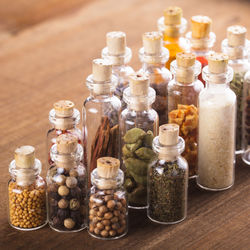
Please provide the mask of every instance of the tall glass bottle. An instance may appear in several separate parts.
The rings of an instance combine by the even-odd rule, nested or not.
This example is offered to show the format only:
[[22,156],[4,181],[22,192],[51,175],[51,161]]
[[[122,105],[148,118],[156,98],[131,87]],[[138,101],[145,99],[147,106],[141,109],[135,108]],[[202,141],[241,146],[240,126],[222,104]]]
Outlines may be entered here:
[[122,103],[122,107],[125,108],[126,104],[122,101],[122,97],[124,89],[128,86],[128,76],[134,72],[134,71],[131,67],[127,65],[130,61],[132,56],[132,52],[131,49],[126,46],[126,35],[124,32],[118,31],[114,31],[106,34],[106,41],[107,47],[105,47],[102,51],[102,58],[109,60],[112,64],[112,68],[113,74],[117,77],[118,81],[114,94],[120,99]]
[[[190,41],[191,47],[191,52],[195,54],[196,56],[196,60],[200,61],[202,68],[206,66],[207,66],[208,62],[207,59],[208,55],[212,52],[212,49],[216,40],[216,36],[215,33],[211,32],[211,27],[212,21],[209,17],[205,16],[197,15],[199,16],[193,16],[191,19],[191,31],[186,34],[186,38]],[[198,78],[201,81],[205,84],[205,82],[202,78],[202,74],[200,74]]]
[[179,136],[179,126],[176,124],[166,124],[161,126],[160,127],[159,136],[155,137],[153,141],[153,148],[158,157],[156,163],[150,166],[148,176],[148,204],[147,215],[152,221],[163,224],[175,224],[185,219],[187,211],[187,199],[188,177],[188,165],[186,160],[180,156],[185,147],[185,141]]
[[81,130],[77,128],[77,126],[80,122],[80,114],[79,110],[76,109],[74,104],[72,101],[64,100],[60,100],[53,104],[54,108],[50,110],[49,115],[49,120],[51,124],[51,127],[47,133],[47,150],[48,160],[49,164],[52,164],[52,161],[50,157],[50,150],[52,146],[56,143],[56,139],[59,135],[69,133],[75,135],[78,139],[78,143],[82,145],[82,137]]
[[74,135],[64,134],[57,137],[56,144],[52,146],[50,151],[53,162],[48,171],[47,176],[47,180],[48,214],[49,224],[52,229],[59,232],[76,232],[86,228],[86,207],[87,185],[87,173],[84,165],[82,164],[83,150],[82,146],[78,144],[77,139]]
[[187,21],[182,16],[182,9],[178,7],[168,7],[168,8],[164,10],[164,16],[159,19],[158,20],[158,29],[163,35],[164,47],[165,47],[169,50],[170,56],[168,62],[167,61],[166,66],[169,70],[170,69],[170,65],[172,61],[176,59],[176,54],[180,52],[187,52],[190,50],[190,46],[189,42],[185,37],[184,39],[184,34],[186,31],[187,25]]
[[206,82],[206,88],[199,94],[199,122],[198,145],[198,171],[197,184],[204,189],[214,191],[224,190],[230,188],[234,183],[235,146],[235,135],[236,113],[236,95],[229,87],[229,83],[233,78],[233,69],[227,65],[228,63],[228,56],[222,54],[216,53],[209,56],[208,61],[208,66],[204,67],[203,72],[203,77]]
[[88,76],[86,80],[86,84],[90,91],[90,96],[84,101],[83,110],[83,138],[85,149],[87,153],[87,159],[88,173],[90,174],[96,166],[97,159],[104,156],[109,156],[119,158],[119,129],[118,120],[121,108],[121,102],[118,97],[114,96],[114,92],[117,84],[117,78],[112,73],[112,67],[111,63],[103,59],[95,59],[93,62],[93,66],[92,70],[93,74]]
[[147,169],[155,160],[155,154],[152,149],[152,140],[158,133],[158,127],[159,121],[157,113],[151,106],[155,99],[155,91],[149,87],[149,77],[145,74],[139,73],[135,73],[130,76],[130,82],[129,87],[125,89],[123,96],[124,101],[127,103],[127,108],[122,111],[120,119],[120,132],[121,138],[120,149],[123,162],[123,168],[125,172],[125,186],[128,196],[129,206],[132,208],[141,209],[147,207]]
[[230,83],[230,87],[236,95],[237,99],[237,116],[236,137],[236,154],[242,153],[242,117],[243,105],[242,101],[243,95],[243,86],[244,76],[247,71],[250,70],[249,53],[250,42],[246,38],[246,33],[247,31],[245,27],[237,25],[228,27],[227,32],[227,38],[223,40],[221,45],[223,53],[227,54],[229,57],[229,65],[234,69],[234,75],[233,79]]
[[16,149],[15,152],[15,160],[12,161],[9,166],[9,170],[11,178],[8,184],[9,212],[9,222],[12,227],[19,230],[28,231],[35,230],[41,228],[46,225],[47,221],[46,206],[46,183],[44,179],[40,176],[42,166],[40,161],[35,158],[35,151],[34,147],[30,146],[23,146]]
[[150,85],[156,92],[156,99],[152,107],[157,111],[159,118],[159,124],[161,125],[167,123],[168,119],[167,110],[167,89],[169,81],[172,79],[172,75],[169,70],[165,68],[165,64],[169,57],[169,53],[167,49],[162,46],[162,38],[161,33],[157,32],[148,32],[143,34],[143,48],[140,49],[139,53],[140,59],[142,63],[142,67],[139,72],[144,72],[148,74],[149,78]]
[[199,94],[204,88],[204,86],[200,80],[198,80],[198,76],[201,71],[201,63],[194,58],[196,58],[195,54],[191,53],[183,53],[185,52],[177,54],[176,60],[171,63],[171,71],[175,78],[169,83],[168,88],[168,107],[169,123],[174,123],[180,125],[180,135],[185,141],[186,146],[183,154],[182,155],[187,161],[189,165],[189,177],[191,178],[196,176],[197,172],[197,158],[198,116],[198,98]]

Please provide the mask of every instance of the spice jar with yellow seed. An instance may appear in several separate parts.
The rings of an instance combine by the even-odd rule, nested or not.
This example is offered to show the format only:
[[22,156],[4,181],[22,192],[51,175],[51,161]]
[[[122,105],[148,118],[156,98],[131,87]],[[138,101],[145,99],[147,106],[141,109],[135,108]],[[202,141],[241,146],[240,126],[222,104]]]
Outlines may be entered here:
[[9,208],[9,222],[11,226],[19,230],[28,231],[35,230],[40,228],[46,225],[47,221],[46,208],[46,183],[44,179],[40,176],[42,166],[40,161],[35,158],[35,151],[34,147],[30,146],[23,146],[16,149],[15,152],[15,159],[11,162],[9,166],[9,170],[11,178],[8,184]]
[[78,142],[77,137],[70,134],[64,134],[57,137],[55,146],[53,145],[50,152],[53,163],[47,173],[47,182],[48,188],[47,187],[48,204],[48,218],[50,227],[56,231],[61,232],[76,232],[85,228],[86,208],[87,182],[87,176],[85,166],[82,164],[83,150],[82,146]]
[[124,176],[123,172],[120,168],[120,162],[118,159],[110,157],[102,157],[97,160],[97,168],[92,171],[91,176],[91,182],[93,186],[90,190],[89,198],[88,203],[88,231],[90,235],[96,238],[107,240],[112,239],[117,239],[122,237],[127,234],[128,228],[128,211],[126,191],[123,187]]

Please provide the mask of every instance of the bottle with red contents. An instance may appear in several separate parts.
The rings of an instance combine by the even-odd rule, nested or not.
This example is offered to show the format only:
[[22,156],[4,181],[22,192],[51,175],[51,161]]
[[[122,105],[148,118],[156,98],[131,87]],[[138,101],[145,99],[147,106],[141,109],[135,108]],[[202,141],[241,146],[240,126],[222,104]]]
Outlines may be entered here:
[[[216,40],[216,36],[215,33],[211,32],[211,27],[212,21],[209,17],[200,15],[196,15],[198,16],[193,16],[191,19],[191,31],[186,34],[187,39],[189,39],[191,46],[191,52],[192,52],[196,55],[196,59],[201,62],[202,68],[208,65],[207,57],[212,51],[212,49]],[[201,81],[205,84],[205,82],[202,78],[202,77],[201,73],[198,78]]]
[[80,119],[80,111],[74,108],[75,106],[73,102],[66,100],[61,100],[53,104],[54,108],[49,112],[49,120],[51,124],[51,128],[49,130],[47,134],[47,150],[48,160],[49,164],[52,164],[52,160],[51,160],[49,152],[50,152],[50,148],[56,143],[56,139],[59,135],[69,133],[75,135],[78,139],[78,143],[81,144],[81,138],[82,138],[81,134],[81,130],[77,128],[78,123],[79,125]]

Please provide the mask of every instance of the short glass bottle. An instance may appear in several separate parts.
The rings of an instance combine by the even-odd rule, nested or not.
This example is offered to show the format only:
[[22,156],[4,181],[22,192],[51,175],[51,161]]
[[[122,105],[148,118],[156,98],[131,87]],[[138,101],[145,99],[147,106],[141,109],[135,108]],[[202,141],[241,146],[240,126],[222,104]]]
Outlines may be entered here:
[[35,149],[31,146],[23,146],[15,150],[15,160],[12,161],[9,166],[9,170],[11,177],[10,181],[8,183],[9,213],[9,223],[13,228],[24,231],[30,231],[35,230],[41,228],[47,224],[46,203],[46,183],[44,179],[40,176],[42,165],[40,161],[36,159],[34,155]]
[[122,237],[127,234],[128,228],[128,216],[127,197],[126,192],[123,186],[124,179],[124,175],[123,171],[119,169],[120,165],[120,161],[117,159],[109,157],[103,157],[98,159],[97,164],[97,168],[93,170],[91,174],[91,178],[92,186],[89,193],[88,216],[89,214],[88,225],[88,231],[90,235],[94,237],[99,239],[108,240],[117,239]]
[[49,120],[52,126],[47,133],[47,147],[48,163],[51,164],[53,163],[50,157],[50,150],[52,146],[56,143],[56,139],[59,135],[69,133],[74,135],[77,136],[79,145],[80,144],[82,144],[82,137],[81,130],[77,128],[77,126],[80,122],[80,111],[73,107],[75,106],[73,102],[66,100],[61,100],[55,103],[54,102],[54,107],[49,113]]
[[249,54],[250,50],[250,42],[246,38],[246,33],[247,31],[245,27],[236,25],[228,27],[227,32],[227,38],[222,41],[221,47],[223,52],[229,56],[229,66],[233,68],[234,72],[234,76],[232,81],[230,83],[230,87],[236,95],[237,99],[237,115],[236,138],[236,154],[242,153],[242,119],[243,105],[242,101],[243,97],[243,86],[244,76],[247,71],[250,70],[250,60]]
[[163,224],[174,224],[180,222],[186,218],[187,210],[187,200],[188,178],[188,163],[181,155],[185,147],[185,140],[179,136],[179,126],[176,124],[167,124],[160,126],[160,132],[159,136],[155,137],[153,141],[153,147],[154,151],[158,156],[158,158],[154,165],[150,166],[148,176],[148,205],[147,214],[150,220]]
[[178,7],[170,7],[164,10],[164,16],[158,19],[158,29],[163,35],[164,47],[166,47],[169,51],[170,56],[169,59],[166,64],[166,68],[170,69],[170,65],[172,61],[176,59],[176,54],[180,52],[188,52],[190,49],[190,44],[188,40],[184,37],[184,33],[186,32],[187,26],[187,21],[186,19],[182,17],[182,9]]
[[186,146],[183,154],[182,155],[187,161],[189,165],[189,178],[193,178],[196,177],[197,171],[197,157],[198,150],[197,146],[198,132],[198,100],[199,94],[204,88],[204,86],[200,80],[198,80],[198,76],[201,71],[201,63],[194,58],[196,58],[195,54],[191,53],[177,53],[177,59],[171,63],[171,71],[174,77],[174,79],[169,83],[168,88],[168,113],[169,123],[174,123],[180,125],[180,135],[185,141]]
[[243,94],[243,112],[242,131],[242,142],[243,148],[242,159],[246,164],[250,165],[250,71],[248,71],[245,75],[244,79]]
[[149,78],[150,85],[156,92],[156,97],[155,101],[152,106],[154,110],[158,113],[159,119],[159,125],[165,124],[168,120],[167,107],[167,89],[169,81],[172,79],[172,75],[169,70],[165,68],[165,64],[168,60],[169,56],[169,52],[166,48],[162,47],[162,35],[158,32],[148,32],[143,34],[143,47],[139,51],[139,56],[142,63],[142,67],[139,72],[148,74]]
[[123,167],[125,174],[125,187],[128,194],[129,208],[142,209],[147,208],[147,169],[155,160],[155,155],[152,149],[152,143],[153,139],[158,133],[159,120],[157,113],[151,106],[155,99],[155,91],[149,87],[149,79],[147,75],[138,73],[130,76],[130,87],[125,89],[123,97],[125,102],[127,103],[127,108],[122,111],[120,119],[120,131],[121,141],[120,146],[121,156],[123,160]]
[[235,137],[236,115],[236,96],[233,91],[229,88],[229,83],[233,77],[233,69],[227,65],[228,57],[223,54],[216,53],[208,57],[208,66],[204,67],[203,72],[203,78],[206,82],[206,88],[199,94],[199,111],[198,144],[198,170],[197,183],[201,188],[212,191],[218,191],[227,189],[233,186],[234,182],[235,150]]
[[84,150],[87,154],[87,165],[89,178],[90,178],[90,174],[96,167],[96,162],[99,157],[108,156],[119,158],[119,128],[118,121],[121,109],[121,101],[114,94],[117,83],[117,78],[112,73],[112,64],[106,60],[100,59],[95,59],[93,62],[93,74],[88,76],[86,80],[86,84],[90,91],[90,95],[84,102],[82,111],[83,119],[83,134]]
[[106,34],[106,39],[107,47],[105,47],[102,51],[102,58],[108,60],[112,63],[112,68],[113,74],[117,77],[118,83],[115,89],[115,90],[114,94],[121,100],[122,104],[122,109],[125,108],[126,104],[122,101],[122,97],[124,89],[128,86],[128,76],[134,72],[134,71],[131,67],[127,65],[131,60],[132,56],[132,52],[130,48],[126,46],[126,35],[124,32],[118,31],[114,31]]
[[77,143],[77,139],[74,135],[65,134],[59,136],[55,145],[52,146],[51,151],[51,158],[53,162],[48,171],[47,176],[47,180],[48,216],[49,224],[52,229],[59,232],[77,232],[83,230],[86,226],[86,207],[87,185],[87,174],[85,166],[82,164],[83,150],[82,146]]

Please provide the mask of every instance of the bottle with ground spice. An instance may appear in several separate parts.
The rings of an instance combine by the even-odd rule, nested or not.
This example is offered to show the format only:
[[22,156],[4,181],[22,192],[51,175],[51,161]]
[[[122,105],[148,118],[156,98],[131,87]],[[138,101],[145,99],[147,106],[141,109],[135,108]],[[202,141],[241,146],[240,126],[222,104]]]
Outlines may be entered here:
[[69,134],[62,134],[56,138],[56,144],[51,147],[51,159],[54,161],[47,173],[47,180],[48,214],[49,224],[52,229],[59,232],[76,232],[86,228],[86,207],[87,185],[87,173],[85,167],[82,163],[83,150],[82,146],[78,143],[78,139],[76,136]]
[[52,126],[49,130],[47,134],[47,148],[48,160],[49,164],[52,164],[52,161],[50,157],[50,150],[52,146],[56,143],[56,139],[59,135],[68,133],[73,134],[78,137],[78,143],[81,144],[82,137],[81,130],[76,127],[79,124],[80,120],[80,112],[76,109],[73,107],[75,106],[73,102],[66,100],[61,100],[53,104],[54,108],[49,112],[49,120]]
[[208,66],[204,67],[203,72],[203,78],[206,82],[206,88],[200,93],[198,106],[199,110],[198,143],[198,169],[197,184],[202,188],[207,190],[216,191],[224,190],[230,188],[234,183],[235,148],[235,137],[236,115],[236,95],[229,87],[229,83],[233,78],[233,69],[228,66],[228,56],[224,54],[215,53],[208,56]]
[[11,178],[8,184],[9,208],[9,223],[13,228],[25,231],[29,231],[38,229],[46,225],[47,221],[46,204],[46,184],[44,179],[40,175],[42,166],[40,161],[35,158],[35,151],[34,147],[30,146],[23,146],[16,149],[15,152],[15,160],[12,161],[9,166],[9,170]]
[[[216,40],[216,36],[214,32],[211,32],[211,27],[212,21],[209,17],[200,15],[196,15],[198,16],[192,16],[191,19],[191,31],[186,34],[186,38],[190,41],[191,47],[191,52],[195,54],[196,56],[196,60],[197,60],[201,63],[202,67],[206,67],[208,63],[207,59],[208,55],[212,52],[212,49]],[[201,73],[198,77],[199,80],[203,82],[204,86],[206,82],[202,79],[202,75]]]
[[127,234],[128,228],[128,214],[127,197],[126,192],[123,186],[124,178],[123,171],[119,169],[120,165],[120,161],[118,159],[110,157],[102,157],[97,160],[97,168],[93,170],[91,174],[91,178],[92,186],[90,190],[88,205],[88,231],[90,235],[96,238],[107,240],[112,239],[117,239],[122,237]]
[[85,150],[87,153],[87,160],[88,174],[90,179],[90,174],[96,166],[97,159],[104,156],[109,156],[119,158],[119,131],[118,120],[121,108],[121,101],[114,94],[117,83],[117,78],[112,73],[112,66],[109,61],[102,59],[93,60],[92,70],[93,74],[87,77],[86,84],[90,91],[90,96],[85,100],[83,108],[83,138]]
[[179,136],[179,126],[176,124],[166,124],[161,126],[160,127],[159,136],[155,137],[153,141],[153,147],[154,151],[158,156],[158,158],[154,165],[149,168],[148,177],[148,207],[147,212],[149,219],[155,222],[163,224],[175,224],[185,219],[187,211],[187,200],[188,178],[188,165],[186,160],[180,156],[185,147],[185,142],[183,138]]
[[182,155],[187,161],[189,165],[189,177],[192,178],[196,176],[197,172],[197,149],[198,115],[198,109],[197,111],[199,93],[204,89],[204,86],[200,80],[198,80],[198,76],[201,71],[201,63],[194,58],[196,58],[195,54],[182,52],[177,54],[176,60],[171,63],[171,71],[175,78],[169,83],[168,88],[168,109],[169,123],[174,123],[180,125],[180,135],[185,141],[186,146],[183,154]]
[[128,86],[128,76],[134,72],[134,71],[131,67],[127,65],[130,61],[132,57],[132,53],[131,49],[126,46],[126,35],[124,32],[118,31],[114,31],[106,34],[106,41],[107,47],[105,47],[102,51],[102,58],[109,60],[112,64],[112,68],[113,74],[117,77],[118,81],[114,94],[120,99],[122,103],[122,107],[125,108],[126,104],[122,101],[122,97],[124,89]]
[[187,20],[182,17],[183,13],[181,8],[177,7],[168,7],[168,8],[164,10],[164,16],[158,19],[158,29],[163,35],[164,47],[165,47],[169,50],[170,56],[168,62],[167,61],[166,66],[169,70],[170,68],[170,63],[174,60],[176,59],[176,54],[180,52],[188,52],[190,49],[190,44],[188,40],[184,36],[185,31],[186,33],[187,24]]
[[236,138],[236,154],[242,153],[242,120],[243,104],[242,100],[243,96],[243,86],[244,76],[247,71],[250,70],[250,63],[249,59],[250,59],[249,53],[250,43],[246,38],[246,33],[247,31],[245,27],[237,25],[228,27],[227,32],[227,38],[223,40],[221,45],[223,53],[227,54],[229,58],[229,65],[234,69],[234,75],[233,79],[230,83],[230,87],[236,95],[237,99],[237,115]]
[[157,113],[151,106],[155,99],[155,91],[149,87],[149,77],[144,73],[136,73],[130,76],[130,83],[128,88],[124,92],[123,96],[124,100],[127,104],[127,108],[122,111],[120,121],[120,132],[121,138],[120,149],[123,162],[123,168],[125,172],[125,187],[128,194],[129,207],[137,209],[147,208],[147,168],[155,161],[156,156],[152,149],[152,143],[153,139],[158,133],[158,127],[159,121]]
[[139,53],[140,59],[142,63],[142,69],[138,72],[144,72],[148,74],[149,78],[150,85],[156,92],[156,99],[152,106],[154,110],[156,110],[158,114],[159,118],[159,124],[161,125],[167,123],[168,118],[167,111],[167,87],[169,82],[172,78],[172,75],[169,70],[165,68],[165,64],[169,57],[169,53],[167,49],[162,46],[162,37],[160,32],[148,32],[143,34],[143,48],[140,49]]

